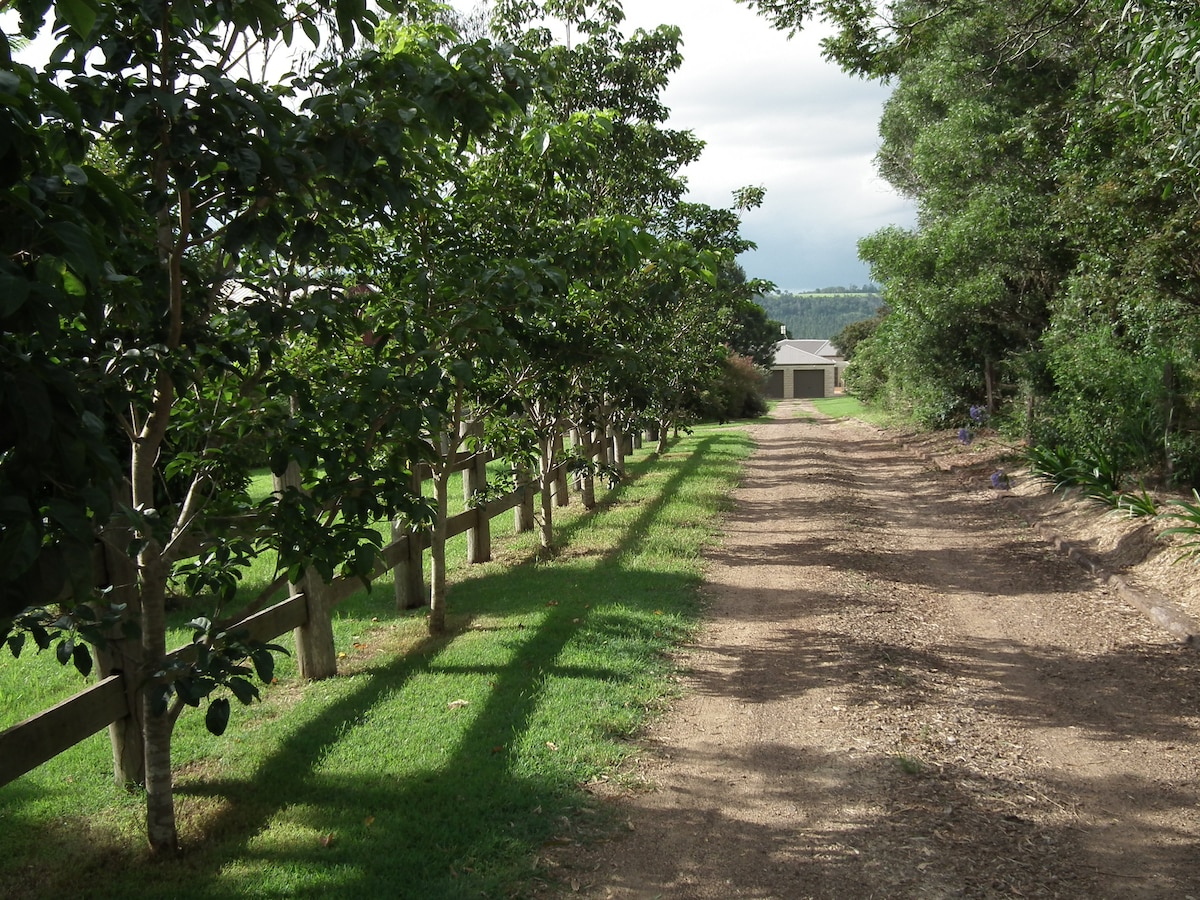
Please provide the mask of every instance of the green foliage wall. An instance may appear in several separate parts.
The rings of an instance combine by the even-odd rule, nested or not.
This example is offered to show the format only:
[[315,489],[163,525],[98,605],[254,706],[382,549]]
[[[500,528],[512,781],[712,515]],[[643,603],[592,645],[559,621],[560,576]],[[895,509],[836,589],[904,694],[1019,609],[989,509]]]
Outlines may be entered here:
[[[1200,197],[1200,34],[1193,4],[1167,0],[1127,5],[1121,0],[1015,0],[1002,4],[955,4],[939,0],[866,0],[860,3],[742,0],[788,31],[815,14],[834,26],[836,33],[823,43],[826,54],[849,71],[895,85],[880,122],[879,172],[919,208],[916,228],[887,228],[860,241],[860,253],[883,288],[888,310],[876,330],[859,343],[846,382],[859,395],[940,427],[964,424],[969,406],[983,404],[1022,436],[1053,444],[1075,454],[1116,461],[1127,471],[1186,488],[1200,481],[1200,223],[1195,213]],[[767,306],[772,315],[795,327],[789,316],[790,310]]]

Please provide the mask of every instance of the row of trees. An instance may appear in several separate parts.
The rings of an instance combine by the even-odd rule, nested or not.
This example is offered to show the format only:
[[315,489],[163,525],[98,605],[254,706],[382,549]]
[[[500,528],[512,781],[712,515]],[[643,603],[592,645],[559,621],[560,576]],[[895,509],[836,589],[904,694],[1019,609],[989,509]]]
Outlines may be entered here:
[[[432,2],[265,0],[153,3],[130,0],[18,0],[19,34],[0,34],[0,634],[15,655],[29,637],[87,673],[95,645],[107,670],[122,669],[139,688],[139,713],[123,732],[137,747],[115,747],[119,781],[145,784],[149,843],[157,853],[176,849],[169,745],[177,715],[230,689],[241,700],[252,698],[251,665],[269,673],[269,649],[243,646],[227,633],[242,570],[253,556],[271,549],[290,576],[367,573],[375,559],[381,518],[429,524],[446,508],[446,455],[468,417],[485,425],[484,441],[522,466],[539,457],[544,479],[557,463],[555,437],[571,425],[586,434],[614,413],[669,428],[712,393],[737,354],[759,354],[770,326],[751,298],[763,289],[737,269],[738,212],[761,201],[760,189],[741,190],[728,211],[684,203],[680,169],[702,150],[692,134],[667,128],[660,93],[681,60],[676,28],[622,35],[619,2],[496,1],[486,28]],[[198,620],[195,662],[165,667],[167,587],[181,579],[190,594],[213,597],[214,608]],[[55,45],[45,66],[20,63],[13,49],[48,27]],[[277,493],[258,502],[248,494],[250,472],[266,462],[279,477]],[[444,626],[445,571],[434,566],[431,629]],[[415,465],[435,468],[434,509],[413,488]],[[579,39],[567,47],[553,42],[544,17],[568,20]]]
[[[987,404],[1033,440],[1126,468],[1156,469],[1181,486],[1200,485],[1200,166],[1200,23],[1193,3],[1178,0],[1011,0],[987,5],[940,0],[889,0],[877,3],[815,3],[841,30],[825,44],[826,53],[850,71],[896,84],[881,123],[880,172],[919,207],[916,229],[884,229],[859,244],[875,278],[885,284],[888,309],[874,334],[858,346],[848,383],[864,398],[901,406],[932,425],[954,424],[971,404]],[[753,0],[783,28],[796,27],[815,5],[787,0]]]

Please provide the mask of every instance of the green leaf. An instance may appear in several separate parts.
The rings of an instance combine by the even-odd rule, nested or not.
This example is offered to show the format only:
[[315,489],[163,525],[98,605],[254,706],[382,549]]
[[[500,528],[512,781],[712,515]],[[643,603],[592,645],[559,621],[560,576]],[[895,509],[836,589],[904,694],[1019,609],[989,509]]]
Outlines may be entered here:
[[98,14],[98,6],[88,0],[56,0],[55,9],[80,37],[85,37],[91,32]]
[[69,184],[84,185],[88,184],[88,176],[79,166],[72,164],[66,164],[63,168],[63,177]]
[[56,648],[56,656],[60,664],[65,665],[71,661],[74,648],[74,642],[69,637],[59,642]]
[[72,659],[76,669],[85,677],[91,673],[93,666],[93,661],[89,650],[86,644],[80,643],[74,646],[72,653]]
[[30,631],[34,638],[34,640],[40,650],[45,650],[49,648],[51,641],[50,636],[46,629],[36,622],[30,624]]
[[301,26],[308,38],[315,47],[319,47],[321,43],[321,37],[320,30],[316,23],[306,18],[301,20]]
[[25,302],[29,293],[29,283],[26,279],[4,274],[0,276],[0,316],[9,316],[16,312]]
[[171,686],[166,684],[151,684],[145,689],[149,692],[150,702],[150,709],[151,715],[156,716],[164,715],[167,711],[172,691]]
[[98,279],[102,277],[103,271],[90,236],[83,228],[71,222],[58,222],[48,226],[47,230],[53,233],[62,245],[63,258],[77,275],[84,278],[90,277]]
[[209,702],[205,717],[205,724],[208,731],[218,737],[224,733],[229,723],[231,712],[231,707],[228,698],[220,697]]
[[340,39],[343,45],[343,52],[349,51],[355,44],[357,34],[356,25],[357,16],[361,14],[362,6],[362,0],[337,0],[335,14]]
[[257,675],[262,682],[269,684],[273,681],[275,663],[273,655],[269,650],[263,649],[256,649],[251,654],[251,658]]
[[248,705],[260,697],[259,691],[251,682],[239,677],[234,677],[229,680],[228,685],[230,689],[242,704]]
[[23,633],[18,633],[10,636],[7,641],[7,645],[14,658],[19,657],[27,636]]

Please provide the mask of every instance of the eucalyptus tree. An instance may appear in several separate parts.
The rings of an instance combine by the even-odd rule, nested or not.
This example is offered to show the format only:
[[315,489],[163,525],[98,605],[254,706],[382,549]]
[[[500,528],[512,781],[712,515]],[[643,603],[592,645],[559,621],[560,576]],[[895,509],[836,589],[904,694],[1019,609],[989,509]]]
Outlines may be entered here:
[[1067,241],[1054,216],[1058,190],[1057,165],[1076,107],[1073,99],[1092,58],[1086,4],[1016,2],[985,7],[951,0],[900,0],[862,4],[751,2],[785,28],[798,28],[814,11],[829,19],[838,31],[824,42],[825,54],[856,74],[896,81],[880,123],[882,143],[877,159],[881,174],[918,205],[918,226],[911,230],[888,228],[861,242],[860,253],[887,288],[888,320],[870,340],[890,345],[857,361],[858,376],[875,359],[884,367],[869,380],[888,386],[889,397],[931,424],[947,425],[971,403],[983,401],[993,410],[999,405],[999,380],[1015,381],[1039,352],[1052,301],[1075,262],[1076,248]]
[[[289,409],[285,397],[309,397],[294,370],[278,364],[290,334],[305,332],[321,352],[362,331],[357,307],[340,291],[314,285],[313,264],[335,269],[353,258],[341,236],[364,219],[384,222],[435,195],[446,177],[443,146],[487,129],[523,89],[524,71],[484,42],[455,49],[453,58],[418,40],[317,63],[306,75],[283,74],[266,83],[240,74],[246,52],[257,43],[334,34],[343,49],[373,31],[377,18],[361,4],[342,2],[329,12],[305,2],[179,3],[158,10],[135,3],[48,3],[18,3],[26,36],[52,22],[57,44],[42,70],[12,62],[7,34],[1,43],[0,114],[20,140],[8,144],[2,193],[3,371],[5,420],[28,425],[5,433],[0,482],[4,514],[5,616],[44,643],[61,631],[59,656],[89,666],[75,637],[107,599],[90,583],[89,542],[102,534],[119,577],[108,594],[125,596],[140,638],[120,663],[139,689],[145,765],[118,759],[118,777],[146,784],[148,841],[156,853],[177,848],[169,749],[175,717],[225,684],[245,703],[254,698],[250,662],[268,678],[270,653],[242,644],[208,616],[196,619],[196,660],[166,664],[166,586],[199,538],[210,546],[187,570],[190,587],[211,589],[221,605],[231,601],[239,567],[254,548],[248,539],[220,539],[231,516],[247,508],[246,471],[255,458],[243,442],[266,424],[278,426],[270,454],[279,463],[300,452],[325,471],[324,488],[357,487],[338,511],[293,491],[265,502],[285,567],[365,567],[371,559],[367,520],[402,503],[395,465],[383,466],[354,430],[365,407],[343,387],[312,402],[343,426],[339,445],[306,428],[318,417]],[[19,608],[14,595],[33,583],[43,604],[63,597],[47,574],[61,566],[74,584],[66,616]],[[115,175],[89,163],[86,153],[100,135],[121,165]],[[209,727],[223,730],[229,702],[218,698],[209,705]],[[388,378],[385,367],[364,369],[356,388]],[[420,2],[404,8],[422,15],[433,8]],[[7,642],[16,653],[23,638],[18,631]],[[39,461],[51,443],[62,449]]]

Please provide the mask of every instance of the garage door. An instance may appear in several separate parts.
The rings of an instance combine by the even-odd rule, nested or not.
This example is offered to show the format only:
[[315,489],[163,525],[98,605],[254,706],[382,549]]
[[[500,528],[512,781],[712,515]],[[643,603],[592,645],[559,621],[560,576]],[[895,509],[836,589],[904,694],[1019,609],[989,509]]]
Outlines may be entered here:
[[782,399],[784,396],[784,373],[782,369],[771,370],[766,388],[766,396],[771,399]]
[[793,396],[797,398],[819,398],[824,397],[825,387],[825,375],[823,370],[803,370],[799,369],[794,371]]

